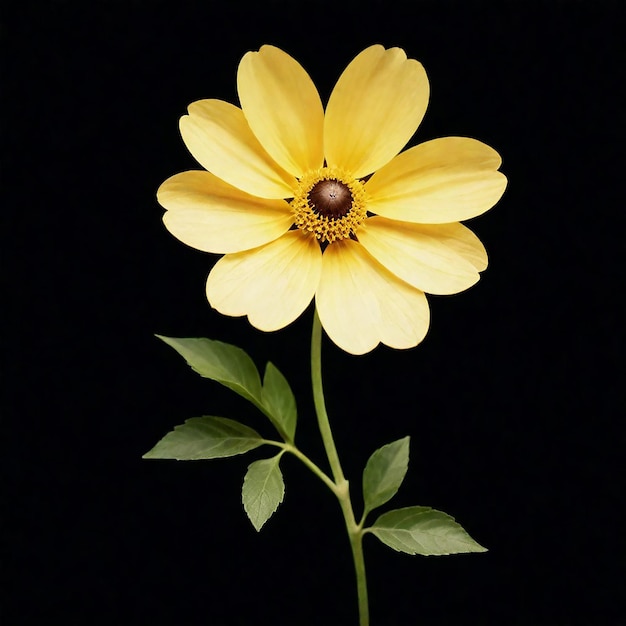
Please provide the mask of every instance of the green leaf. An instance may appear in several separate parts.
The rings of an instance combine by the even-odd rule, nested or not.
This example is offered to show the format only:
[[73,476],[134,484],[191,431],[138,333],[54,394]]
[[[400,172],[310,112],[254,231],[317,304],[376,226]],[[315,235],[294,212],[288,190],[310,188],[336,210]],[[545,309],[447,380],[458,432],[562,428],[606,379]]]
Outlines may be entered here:
[[297,415],[296,401],[293,393],[287,381],[279,370],[269,361],[266,367],[261,395],[262,403],[266,410],[268,415],[274,424],[286,441],[293,442],[296,427]]
[[378,518],[372,527],[366,529],[365,532],[370,532],[377,536],[381,541],[395,550],[410,554],[431,555],[442,555],[473,552],[486,552],[487,550],[472,539],[467,533],[451,516],[428,507],[415,506],[395,510],[385,513]]
[[242,491],[242,499],[245,510],[254,527],[258,532],[283,500],[285,488],[279,465],[282,452],[272,458],[255,461],[249,467],[244,479]]
[[363,473],[363,492],[366,513],[378,507],[390,500],[397,492],[407,472],[409,456],[409,446],[410,436],[383,446],[372,454],[367,463]]
[[162,439],[149,451],[141,458],[151,458],[185,460],[196,460],[220,458],[241,454],[258,447],[264,443],[262,437],[254,430],[232,419],[210,416],[191,418],[186,420],[184,424],[177,426]]
[[247,353],[238,347],[218,341],[205,338],[174,338],[156,335],[160,339],[169,345],[185,358],[188,364],[198,373],[202,376],[219,382],[255,404],[260,403],[261,389],[260,376],[254,363]]

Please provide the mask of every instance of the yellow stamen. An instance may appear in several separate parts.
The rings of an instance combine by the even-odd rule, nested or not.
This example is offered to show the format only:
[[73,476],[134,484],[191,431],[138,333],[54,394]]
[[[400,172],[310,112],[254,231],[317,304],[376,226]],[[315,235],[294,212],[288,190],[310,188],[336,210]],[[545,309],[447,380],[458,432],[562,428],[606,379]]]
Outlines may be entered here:
[[298,228],[313,233],[319,241],[331,243],[354,235],[359,225],[366,218],[366,194],[363,184],[343,170],[335,167],[324,167],[306,173],[300,180],[291,203],[294,213],[294,222]]

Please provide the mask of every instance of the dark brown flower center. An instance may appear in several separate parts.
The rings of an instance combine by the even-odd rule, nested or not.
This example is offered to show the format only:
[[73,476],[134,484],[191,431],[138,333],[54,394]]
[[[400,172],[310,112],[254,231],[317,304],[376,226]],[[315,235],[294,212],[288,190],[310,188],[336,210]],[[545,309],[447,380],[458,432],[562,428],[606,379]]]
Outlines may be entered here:
[[349,173],[337,167],[325,167],[305,172],[294,190],[294,195],[291,205],[294,216],[294,224],[305,233],[312,233],[322,246],[354,236],[359,226],[367,216],[367,197],[363,184]]
[[311,188],[307,196],[311,207],[318,214],[329,219],[338,219],[347,215],[352,207],[353,197],[347,185],[335,179],[326,179],[318,182]]

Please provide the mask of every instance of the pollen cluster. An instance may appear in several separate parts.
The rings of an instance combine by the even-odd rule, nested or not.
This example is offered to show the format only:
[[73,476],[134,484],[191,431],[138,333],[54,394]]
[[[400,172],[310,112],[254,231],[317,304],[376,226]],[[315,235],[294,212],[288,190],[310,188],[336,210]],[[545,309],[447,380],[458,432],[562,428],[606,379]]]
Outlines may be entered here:
[[291,204],[294,214],[294,222],[297,227],[305,231],[313,233],[318,240],[329,243],[349,237],[355,233],[359,225],[366,216],[366,193],[362,182],[337,167],[324,167],[306,173],[300,180]]

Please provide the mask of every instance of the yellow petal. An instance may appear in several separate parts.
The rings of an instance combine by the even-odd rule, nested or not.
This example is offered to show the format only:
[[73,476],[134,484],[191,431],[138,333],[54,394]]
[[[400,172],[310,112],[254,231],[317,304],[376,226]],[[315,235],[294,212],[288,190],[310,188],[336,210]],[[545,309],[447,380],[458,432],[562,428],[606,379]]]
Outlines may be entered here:
[[436,236],[438,240],[454,251],[468,262],[471,263],[478,272],[482,272],[487,268],[488,262],[488,257],[484,246],[478,237],[468,228],[462,224],[457,222],[448,224],[423,224],[419,225],[422,232]]
[[478,215],[490,209],[501,197],[506,186],[506,177],[496,169],[502,164],[499,154],[492,148],[476,140],[463,137],[447,137],[425,142],[402,153],[373,175],[365,186],[369,195],[368,210],[392,219],[414,222],[437,224],[464,220]]
[[261,331],[273,331],[284,327],[296,319],[311,302],[320,278],[322,259],[321,251],[317,239],[294,229],[275,241],[256,249],[222,257],[213,268],[207,280],[207,296],[211,305],[223,314],[233,316],[247,315],[250,323]]
[[293,222],[293,214],[288,204],[282,200],[268,200],[252,196],[229,185],[209,172],[203,171],[187,171],[171,177],[162,184],[157,193],[158,202],[168,210],[163,217],[166,228],[182,242],[196,249],[214,253],[230,253],[251,249],[274,240],[288,231]]
[[388,162],[404,147],[416,130],[426,111],[429,95],[429,83],[423,67],[417,60],[407,58],[403,50],[396,48],[385,50],[381,45],[374,45],[361,52],[348,66],[339,79],[331,95],[327,106],[324,129],[326,159],[329,165],[344,168],[358,178],[369,174]]
[[322,325],[331,339],[342,349],[353,354],[363,354],[370,351],[380,342],[394,348],[404,349],[416,346],[425,337],[429,324],[429,308],[424,293],[402,281],[371,257],[362,245],[348,238],[329,245],[324,252],[322,266],[322,275],[316,296],[316,303]]
[[362,223],[358,231],[358,240],[368,252],[391,272],[414,287],[426,292],[439,295],[457,293],[468,288],[479,280],[479,275],[473,264],[466,260],[437,235],[437,226],[415,224],[377,217],[373,217]]
[[202,100],[192,103],[188,108],[189,115],[181,117],[180,130],[186,146],[197,161],[206,169],[232,185],[253,195],[265,198],[287,198],[292,196],[296,180],[276,164],[263,148],[250,129],[240,108],[219,100]]
[[301,177],[307,170],[321,167],[323,163],[323,107],[317,90],[309,76],[299,63],[283,51],[273,46],[265,45],[257,52],[248,52],[240,62],[237,78],[239,98],[246,118],[252,130],[267,152],[286,170],[296,177]]

